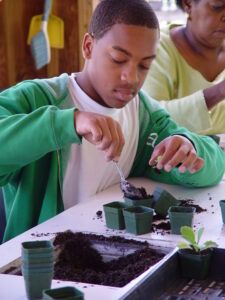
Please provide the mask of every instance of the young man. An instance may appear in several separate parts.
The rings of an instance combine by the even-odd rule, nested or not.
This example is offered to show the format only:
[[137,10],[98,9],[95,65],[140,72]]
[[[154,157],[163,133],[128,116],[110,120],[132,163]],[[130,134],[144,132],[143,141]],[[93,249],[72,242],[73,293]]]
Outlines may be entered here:
[[[214,185],[218,183],[224,174],[225,166],[225,155],[211,138],[198,136],[178,127],[170,118],[167,112],[160,108],[157,103],[139,91],[143,83],[155,54],[159,33],[158,22],[154,13],[145,0],[102,0],[93,14],[88,33],[84,36],[83,51],[85,66],[81,73],[70,75],[64,74],[57,78],[40,80],[26,81],[3,92],[0,96],[0,141],[1,145],[0,162],[0,182],[4,190],[7,224],[4,240],[9,239],[39,223],[50,218],[64,210],[113,184],[118,183],[120,179],[112,160],[117,160],[126,176],[145,176],[164,182],[194,187]],[[162,158],[156,167],[163,171],[158,175],[151,166],[160,154]]]

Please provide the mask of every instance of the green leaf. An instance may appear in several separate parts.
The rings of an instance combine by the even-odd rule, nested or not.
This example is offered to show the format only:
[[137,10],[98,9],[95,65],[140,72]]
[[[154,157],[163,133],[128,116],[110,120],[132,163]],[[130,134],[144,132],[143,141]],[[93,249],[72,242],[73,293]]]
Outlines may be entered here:
[[157,158],[158,163],[162,158],[162,156],[160,154]]
[[183,238],[189,242],[190,243],[182,242],[178,243],[177,246],[178,247],[181,249],[191,249],[197,253],[199,253],[204,250],[209,248],[213,248],[218,247],[217,243],[216,243],[212,241],[207,241],[202,245],[200,247],[199,243],[204,230],[204,228],[200,228],[198,231],[197,236],[197,242],[195,239],[195,233],[191,226],[182,226],[181,229],[181,234]]
[[162,158],[162,157],[160,154],[155,160],[152,166],[154,169],[158,163]]
[[218,246],[218,244],[212,241],[207,241],[204,243],[204,247],[211,248],[219,247]]
[[192,228],[188,226],[182,226],[181,229],[181,234],[183,238],[192,244],[196,244],[195,238],[195,234]]
[[184,242],[179,242],[181,243],[177,243],[176,246],[181,249],[192,249],[190,245],[188,243]]
[[203,226],[202,229],[201,227],[198,231],[197,238],[197,244],[199,244],[200,240],[204,230]]

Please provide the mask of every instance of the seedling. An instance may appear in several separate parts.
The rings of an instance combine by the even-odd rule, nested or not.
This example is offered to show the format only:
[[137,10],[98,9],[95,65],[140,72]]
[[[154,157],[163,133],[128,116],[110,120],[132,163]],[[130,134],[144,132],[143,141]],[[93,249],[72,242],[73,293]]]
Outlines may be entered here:
[[155,158],[154,164],[153,162],[152,168],[156,168],[157,165],[160,160],[161,160],[162,156],[160,154],[157,158],[156,160]]
[[194,230],[193,231],[192,227],[186,226],[182,226],[181,229],[181,236],[188,242],[181,242],[176,245],[178,247],[181,249],[189,249],[193,251],[193,252],[197,254],[201,254],[201,252],[207,249],[212,248],[218,247],[217,243],[214,242],[209,240],[210,241],[207,241],[202,244],[200,244],[200,240],[203,233],[204,229],[203,227],[199,229],[196,236]]

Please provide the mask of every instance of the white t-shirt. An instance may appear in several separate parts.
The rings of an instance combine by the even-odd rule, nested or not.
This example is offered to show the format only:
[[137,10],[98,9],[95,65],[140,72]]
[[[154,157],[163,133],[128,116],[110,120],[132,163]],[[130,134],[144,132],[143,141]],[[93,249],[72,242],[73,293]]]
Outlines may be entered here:
[[[66,209],[82,201],[86,200],[91,196],[99,192],[120,181],[119,175],[113,163],[105,161],[102,151],[98,150],[95,146],[83,138],[81,145],[77,144],[72,144],[70,148],[69,159],[64,177],[63,188],[63,200],[65,209]],[[125,176],[128,176],[132,167],[134,160],[136,154],[139,136],[139,121],[138,117],[139,113],[139,99],[138,95],[124,107],[121,109],[107,108],[97,103],[93,100],[80,88],[75,79],[76,74],[72,74],[69,79],[69,90],[73,105],[82,111],[97,113],[109,116],[119,122],[125,139],[125,144],[122,153],[120,157],[119,164]]]

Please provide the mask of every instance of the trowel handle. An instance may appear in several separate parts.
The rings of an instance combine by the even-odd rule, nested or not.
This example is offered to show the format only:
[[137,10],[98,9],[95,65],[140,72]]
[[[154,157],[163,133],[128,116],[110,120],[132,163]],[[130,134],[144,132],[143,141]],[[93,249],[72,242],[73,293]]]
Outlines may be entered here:
[[46,21],[47,23],[51,9],[52,4],[52,0],[45,0],[44,7],[44,11],[42,19],[42,21]]

